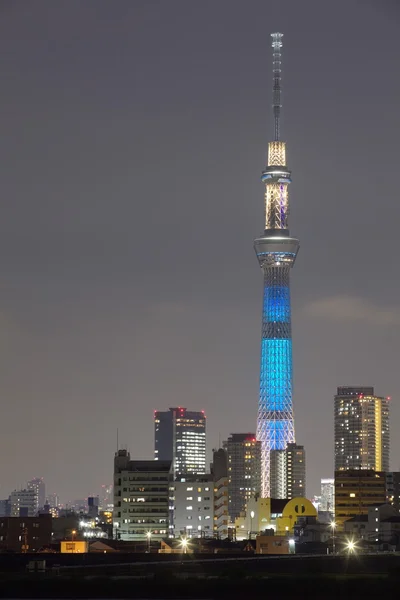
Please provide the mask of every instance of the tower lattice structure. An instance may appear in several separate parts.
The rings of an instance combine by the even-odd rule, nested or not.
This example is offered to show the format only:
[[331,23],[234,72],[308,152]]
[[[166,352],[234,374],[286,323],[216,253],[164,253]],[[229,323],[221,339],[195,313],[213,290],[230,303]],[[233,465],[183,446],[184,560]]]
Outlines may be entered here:
[[299,240],[290,236],[288,223],[289,207],[288,187],[291,182],[291,173],[286,164],[286,144],[280,138],[281,88],[281,51],[283,34],[275,32],[272,36],[273,60],[273,94],[274,140],[268,144],[268,164],[262,174],[262,180],[265,186],[264,207],[265,222],[263,235],[255,239],[254,246],[264,278],[260,378],[260,388],[257,424],[257,439],[261,442],[262,484],[262,497],[270,496],[270,450],[282,450],[295,441],[295,432],[292,399],[292,343],[290,287],[290,270],[293,266],[299,247]]

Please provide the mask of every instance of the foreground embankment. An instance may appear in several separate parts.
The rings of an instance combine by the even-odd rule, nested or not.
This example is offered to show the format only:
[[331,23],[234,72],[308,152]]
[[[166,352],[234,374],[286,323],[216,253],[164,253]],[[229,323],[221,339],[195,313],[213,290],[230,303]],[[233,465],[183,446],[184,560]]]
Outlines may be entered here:
[[[199,555],[168,556],[152,555],[102,555],[0,555],[0,598],[41,598],[45,599],[78,598],[109,599],[129,598],[166,600],[189,599],[203,600],[240,599],[265,600],[266,594],[276,593],[283,598],[346,598],[375,597],[379,595],[397,596],[400,585],[400,555],[394,554],[381,555],[325,556],[284,556],[280,557],[254,556],[223,557]],[[39,561],[38,566],[43,569],[42,559],[47,562],[44,571],[28,572],[27,568],[29,561]]]

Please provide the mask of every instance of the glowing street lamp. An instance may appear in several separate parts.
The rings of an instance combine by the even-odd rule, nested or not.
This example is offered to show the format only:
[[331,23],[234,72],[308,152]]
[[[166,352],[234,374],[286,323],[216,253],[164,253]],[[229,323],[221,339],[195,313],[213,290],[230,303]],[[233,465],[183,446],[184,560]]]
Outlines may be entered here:
[[152,533],[151,531],[147,531],[146,535],[148,544],[148,553],[150,553],[151,545],[151,539]]
[[188,542],[186,538],[183,538],[181,542],[181,546],[184,554],[188,553],[187,552]]
[[351,553],[355,553],[355,552],[357,548],[356,544],[353,540],[349,540],[347,543],[346,547],[348,551],[349,555]]
[[336,523],[337,522],[333,521],[330,524],[331,529],[332,527],[332,546],[333,554],[335,554],[335,533]]
[[75,531],[77,530],[72,530],[71,534],[71,538],[73,542],[74,540],[77,532]]
[[255,513],[256,512],[252,511],[250,513],[250,529],[249,540],[251,540],[252,528],[253,519],[255,515]]

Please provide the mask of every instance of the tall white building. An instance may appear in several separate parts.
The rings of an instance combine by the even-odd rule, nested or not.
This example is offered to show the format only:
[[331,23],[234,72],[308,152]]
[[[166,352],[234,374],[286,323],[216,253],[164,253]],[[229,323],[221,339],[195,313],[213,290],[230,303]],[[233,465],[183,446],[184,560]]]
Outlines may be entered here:
[[321,492],[319,508],[320,511],[334,513],[335,507],[335,494],[334,478],[326,478],[321,480]]
[[306,463],[304,446],[301,446],[294,443],[289,443],[285,450],[272,450],[270,457],[270,486],[271,498],[280,499],[289,499],[297,497],[305,497],[306,493]]
[[204,477],[192,478],[188,478],[184,481],[176,481],[172,484],[173,488],[171,491],[173,499],[172,510],[172,529],[171,533],[176,537],[184,536],[187,537],[213,537],[214,533],[214,483],[212,475],[205,475]]
[[33,517],[37,515],[38,509],[38,502],[36,490],[32,489],[24,489],[18,491],[16,490],[12,492],[10,496],[11,508],[11,516],[14,517],[24,516],[29,517]]
[[44,507],[46,500],[45,487],[45,483],[43,478],[35,478],[27,482],[27,490],[34,490],[36,494],[37,498],[37,510],[41,509]]

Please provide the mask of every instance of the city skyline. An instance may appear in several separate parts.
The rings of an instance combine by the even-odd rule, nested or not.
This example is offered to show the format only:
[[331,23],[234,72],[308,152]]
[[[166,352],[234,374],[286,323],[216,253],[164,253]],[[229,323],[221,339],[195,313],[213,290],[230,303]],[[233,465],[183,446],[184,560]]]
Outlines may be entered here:
[[[37,474],[63,499],[88,496],[109,481],[118,428],[120,441],[139,460],[153,457],[152,410],[181,405],[207,412],[208,452],[231,433],[255,430],[258,392],[260,275],[250,243],[262,222],[262,185],[258,179],[265,162],[265,143],[270,130],[270,31],[285,32],[285,134],[296,184],[291,217],[292,229],[302,242],[301,257],[292,273],[293,317],[294,398],[297,441],[307,448],[307,495],[319,494],[320,478],[333,476],[333,396],[338,386],[370,385],[391,397],[391,426],[400,420],[397,350],[400,329],[399,284],[389,260],[395,256],[400,208],[395,201],[400,85],[397,77],[400,42],[398,38],[399,11],[390,0],[377,3],[342,0],[322,4],[316,0],[274,2],[225,0],[188,5],[184,1],[156,2],[77,2],[59,3],[43,0],[33,3],[2,3],[0,44],[5,82],[0,103],[3,126],[0,140],[2,216],[0,223],[1,324],[0,353],[2,367],[1,388],[5,418],[0,426],[0,449],[7,458],[0,470],[2,498]],[[390,469],[400,469],[400,442],[393,436]],[[383,60],[377,31],[386,32]]]

